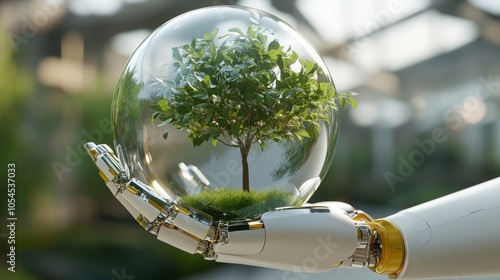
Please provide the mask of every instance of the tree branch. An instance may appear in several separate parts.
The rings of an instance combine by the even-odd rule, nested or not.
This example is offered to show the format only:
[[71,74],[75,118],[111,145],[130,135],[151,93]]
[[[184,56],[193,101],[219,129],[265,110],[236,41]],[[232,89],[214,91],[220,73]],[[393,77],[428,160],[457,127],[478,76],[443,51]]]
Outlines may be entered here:
[[223,144],[223,145],[231,147],[239,147],[239,145],[234,144],[230,144],[225,142],[222,140],[218,138],[216,139]]

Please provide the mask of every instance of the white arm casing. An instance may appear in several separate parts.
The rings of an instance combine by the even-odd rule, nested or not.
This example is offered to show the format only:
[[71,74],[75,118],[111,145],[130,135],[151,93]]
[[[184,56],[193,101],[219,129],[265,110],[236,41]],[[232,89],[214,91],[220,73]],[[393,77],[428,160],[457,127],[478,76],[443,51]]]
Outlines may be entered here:
[[[205,259],[228,263],[235,263],[287,270],[301,273],[322,272],[341,265],[360,268],[367,267],[379,274],[388,274],[389,278],[406,279],[417,279],[477,275],[500,275],[500,177],[453,194],[407,209],[383,219],[374,220],[364,212],[356,210],[346,203],[328,202],[296,208],[279,208],[254,218],[230,221],[214,221],[212,217],[178,201],[173,201],[137,179],[129,177],[109,146],[86,143],[85,147],[99,170],[101,176],[110,190],[142,227],[162,241],[191,254],[202,254]],[[200,176],[193,176],[193,188],[202,189],[209,184]],[[196,169],[186,167],[186,172]]]
[[478,185],[402,211],[386,218],[398,228],[404,240],[405,250],[405,263],[397,278],[402,279],[414,279],[478,275],[491,275],[500,274],[500,177]]
[[331,209],[327,207],[313,206],[305,208],[292,208],[269,212],[262,215],[261,220],[263,224],[262,228],[237,230],[233,231],[229,230],[226,244],[220,242],[212,246],[217,256],[216,261],[221,262],[245,264],[301,272],[321,272],[329,270],[338,265],[353,254],[357,245],[357,229],[355,223],[343,210]]

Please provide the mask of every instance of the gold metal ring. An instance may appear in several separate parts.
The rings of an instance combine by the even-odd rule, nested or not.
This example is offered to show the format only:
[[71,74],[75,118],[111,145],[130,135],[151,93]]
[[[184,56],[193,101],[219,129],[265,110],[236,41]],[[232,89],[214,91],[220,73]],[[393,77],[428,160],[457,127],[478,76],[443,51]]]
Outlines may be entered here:
[[374,267],[370,269],[379,274],[389,274],[392,278],[401,272],[404,264],[405,250],[404,241],[398,229],[393,224],[386,220],[382,219],[379,219],[368,223],[374,232],[376,230],[379,236],[382,248],[379,263]]

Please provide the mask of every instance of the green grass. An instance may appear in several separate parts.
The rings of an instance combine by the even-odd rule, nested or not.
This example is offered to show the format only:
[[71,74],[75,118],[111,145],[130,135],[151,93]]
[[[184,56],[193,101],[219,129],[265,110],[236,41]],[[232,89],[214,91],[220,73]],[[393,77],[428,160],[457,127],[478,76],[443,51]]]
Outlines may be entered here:
[[245,192],[241,190],[225,188],[213,189],[202,191],[192,196],[186,196],[182,198],[182,202],[206,213],[210,215],[216,220],[228,220],[240,218],[251,218],[278,207],[291,206],[294,202],[294,196],[290,193],[275,189],[263,191],[255,191]]

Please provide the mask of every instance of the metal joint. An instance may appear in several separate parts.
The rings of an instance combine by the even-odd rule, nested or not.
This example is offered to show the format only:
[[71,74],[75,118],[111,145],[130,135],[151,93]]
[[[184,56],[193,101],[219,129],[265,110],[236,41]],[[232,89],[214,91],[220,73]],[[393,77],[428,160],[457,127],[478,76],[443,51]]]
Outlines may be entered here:
[[400,273],[403,267],[405,258],[405,248],[403,239],[398,229],[393,224],[388,221],[383,219],[379,219],[369,223],[370,227],[372,228],[373,234],[370,256],[373,261],[369,261],[374,264],[369,268],[379,274],[388,274],[390,278],[395,277]]
[[195,253],[205,255],[205,254],[208,250],[210,246],[210,242],[209,242],[205,240],[201,240],[199,243]]
[[223,245],[228,243],[229,231],[228,225],[226,224],[221,226],[220,227],[218,241],[218,243]]
[[348,261],[343,263],[344,266],[348,266],[357,268],[361,268],[365,267],[369,264],[370,260],[371,236],[371,230],[369,226],[366,222],[362,221],[355,222],[357,231],[358,239],[357,245],[354,253],[348,260]]
[[376,267],[379,263],[381,258],[382,252],[382,246],[380,238],[377,230],[373,230],[372,236],[372,240],[370,245],[370,249],[369,262],[368,267],[372,269]]

